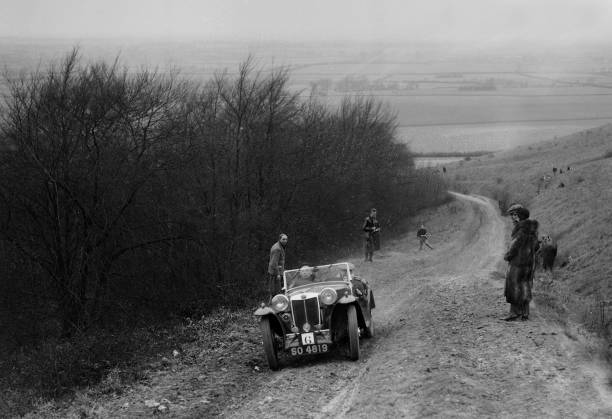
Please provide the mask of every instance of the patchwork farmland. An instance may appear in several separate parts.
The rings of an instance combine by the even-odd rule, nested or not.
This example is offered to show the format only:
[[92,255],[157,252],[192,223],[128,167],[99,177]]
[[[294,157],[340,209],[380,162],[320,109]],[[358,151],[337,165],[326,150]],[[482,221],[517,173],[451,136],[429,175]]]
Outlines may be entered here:
[[[397,136],[400,141],[408,143],[415,153],[493,151],[550,139],[612,122],[612,65],[601,49],[589,48],[562,49],[552,52],[535,47],[518,51],[510,47],[482,49],[472,47],[468,49],[450,45],[412,44],[367,44],[334,43],[304,44],[276,43],[204,43],[174,42],[158,43],[132,42],[116,43],[89,41],[79,46],[84,57],[111,59],[120,54],[122,62],[133,70],[154,63],[160,72],[178,71],[182,76],[205,83],[221,72],[235,73],[240,63],[250,56],[262,73],[284,69],[289,71],[291,88],[305,96],[314,95],[317,99],[335,105],[344,97],[356,95],[375,96],[397,113]],[[0,39],[0,60],[10,76],[23,69],[35,69],[39,63],[61,57],[73,46],[65,42],[51,41],[22,43]]]

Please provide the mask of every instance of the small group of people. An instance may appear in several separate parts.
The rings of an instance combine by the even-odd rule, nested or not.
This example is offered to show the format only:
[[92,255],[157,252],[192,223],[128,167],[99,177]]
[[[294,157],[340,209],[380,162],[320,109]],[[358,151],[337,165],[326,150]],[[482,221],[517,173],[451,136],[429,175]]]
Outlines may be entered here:
[[[373,262],[373,253],[380,249],[380,225],[377,218],[377,212],[376,208],[371,208],[370,215],[365,218],[362,228],[364,235],[364,247],[365,261]],[[418,250],[422,250],[424,245],[425,246],[433,250],[433,248],[428,241],[431,235],[422,223],[417,231],[417,236],[420,245]]]
[[[504,296],[510,305],[510,312],[503,320],[510,321],[521,320],[525,321],[529,319],[533,282],[536,265],[536,258],[540,245],[538,238],[538,231],[539,223],[535,220],[531,220],[529,210],[520,204],[512,204],[507,211],[513,222],[510,245],[504,256],[504,260],[508,262],[508,267],[506,275]],[[288,241],[288,234],[281,233],[277,242],[271,248],[268,269],[269,278],[268,285],[268,290],[271,296],[280,291],[283,287],[282,278],[285,262],[285,251]],[[373,253],[380,248],[380,225],[377,218],[377,210],[373,207],[363,223],[365,261],[372,261]],[[427,241],[429,235],[425,227],[422,223],[416,234],[420,243],[419,251],[425,246],[434,249]]]
[[[267,290],[270,295],[274,295],[280,291],[283,287],[282,280],[282,276],[284,271],[285,259],[285,251],[288,241],[288,234],[281,233],[277,242],[271,247],[268,268],[268,279]],[[369,214],[364,221],[362,228],[364,235],[364,241],[365,261],[372,261],[374,251],[380,250],[380,224],[377,218],[377,212],[376,208],[372,208]]]
[[[535,220],[531,220],[529,210],[520,204],[512,204],[507,211],[513,222],[510,245],[503,258],[508,262],[504,294],[507,302],[510,303],[510,312],[504,320],[508,321],[523,320],[528,320],[530,312],[529,308],[532,297],[532,289],[536,263],[536,258],[540,245],[538,238],[538,231],[539,223]],[[373,252],[380,248],[380,240],[379,236],[380,226],[378,222],[376,209],[372,208],[370,214],[365,220],[362,228],[364,232],[364,239],[365,261],[372,261]],[[417,237],[419,241],[419,250],[423,250],[423,246],[433,249],[427,240],[430,236],[423,223],[417,231]]]
[[[285,248],[288,242],[288,235],[284,233],[280,233],[279,240],[271,247],[268,269],[268,290],[272,292],[282,288],[282,275],[284,270],[285,256]],[[365,219],[362,226],[362,230],[364,238],[364,260],[367,262],[372,262],[374,252],[380,250],[380,232],[381,228],[377,216],[377,209],[372,207],[369,214]],[[417,235],[420,245],[419,250],[422,250],[424,245],[433,250],[433,247],[429,244],[428,239],[430,235],[422,223],[417,231]]]

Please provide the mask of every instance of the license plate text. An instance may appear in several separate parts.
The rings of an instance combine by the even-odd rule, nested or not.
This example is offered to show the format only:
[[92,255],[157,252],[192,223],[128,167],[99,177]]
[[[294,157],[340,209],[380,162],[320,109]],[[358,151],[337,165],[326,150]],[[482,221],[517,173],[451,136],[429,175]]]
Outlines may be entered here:
[[298,355],[313,354],[328,352],[329,348],[328,344],[315,344],[311,345],[296,347],[292,347],[290,351],[291,355],[296,356]]

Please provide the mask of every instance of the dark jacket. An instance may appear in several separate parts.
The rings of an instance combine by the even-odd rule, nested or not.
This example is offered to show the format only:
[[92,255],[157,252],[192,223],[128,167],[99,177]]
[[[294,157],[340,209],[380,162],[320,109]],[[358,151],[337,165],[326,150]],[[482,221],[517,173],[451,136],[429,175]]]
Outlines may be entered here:
[[538,239],[538,221],[527,219],[518,222],[514,227],[511,236],[512,241],[508,250],[504,255],[504,259],[509,262],[508,270],[506,275],[505,294],[507,302],[514,304],[522,304],[531,300],[531,289],[533,281],[533,276],[535,268],[535,253],[537,249]]
[[285,260],[285,252],[284,247],[279,243],[281,242],[277,242],[271,247],[270,254],[270,259],[269,263],[268,272],[271,275],[282,275],[284,270]]
[[380,228],[380,225],[377,219],[370,216],[369,216],[365,218],[365,220],[362,229],[364,232],[370,234],[376,231]]
[[365,220],[362,229],[364,231],[364,235],[366,246],[372,246],[371,250],[380,250],[380,225],[377,219],[369,216]]

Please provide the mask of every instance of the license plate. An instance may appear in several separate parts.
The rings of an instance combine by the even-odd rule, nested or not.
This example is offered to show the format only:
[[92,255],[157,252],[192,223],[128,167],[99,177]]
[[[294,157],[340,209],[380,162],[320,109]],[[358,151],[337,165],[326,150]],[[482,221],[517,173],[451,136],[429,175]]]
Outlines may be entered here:
[[312,344],[314,345],[309,345],[296,347],[292,347],[290,351],[291,355],[295,356],[313,354],[329,352],[329,344]]
[[314,335],[314,333],[310,332],[312,333],[305,333],[301,334],[301,339],[302,345],[308,345],[315,344]]

